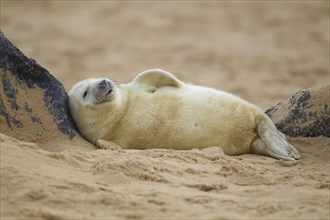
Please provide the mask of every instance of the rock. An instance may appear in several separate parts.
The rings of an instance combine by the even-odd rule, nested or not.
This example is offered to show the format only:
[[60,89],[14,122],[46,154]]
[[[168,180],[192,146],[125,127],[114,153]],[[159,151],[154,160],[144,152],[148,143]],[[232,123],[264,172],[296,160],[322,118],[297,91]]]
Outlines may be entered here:
[[295,137],[301,136],[306,137],[310,137],[323,136],[330,137],[330,99],[329,95],[330,91],[330,84],[319,87],[303,90],[298,92],[285,102],[281,102],[269,109],[265,112],[272,120],[278,129],[282,132],[290,136]]
[[0,30],[0,124],[0,132],[14,137],[24,141],[39,143],[45,142],[51,139],[62,137],[71,140],[78,134],[75,130],[75,126],[70,114],[68,106],[68,96],[62,84],[45,69],[38,64],[35,60],[27,57],[7,39]]

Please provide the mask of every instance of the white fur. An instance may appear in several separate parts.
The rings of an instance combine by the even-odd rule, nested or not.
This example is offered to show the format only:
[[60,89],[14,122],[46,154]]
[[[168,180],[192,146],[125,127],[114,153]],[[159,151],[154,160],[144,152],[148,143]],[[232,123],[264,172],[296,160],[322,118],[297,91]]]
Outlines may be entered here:
[[[295,154],[296,150],[292,150],[293,146],[288,144],[278,147],[273,145],[271,150],[267,147],[271,145],[272,139],[263,138],[258,132],[256,120],[263,121],[259,127],[259,131],[264,131],[262,126],[267,125],[267,129],[274,130],[273,134],[278,135],[278,132],[269,119],[259,108],[229,93],[210,88],[183,83],[170,73],[157,69],[153,69],[141,73],[130,83],[116,86],[112,100],[97,104],[93,103],[93,94],[88,94],[92,96],[82,100],[82,94],[87,87],[94,87],[103,79],[88,79],[75,85],[69,94],[70,98],[70,108],[74,119],[83,136],[95,144],[101,139],[113,142],[124,148],[135,148],[139,149],[154,148],[165,148],[182,149],[203,148],[213,146],[223,147],[224,152],[230,155],[238,155],[253,151],[283,159],[299,159],[298,156],[290,156]],[[266,152],[276,149],[285,149],[278,155]],[[259,138],[266,141],[266,145],[260,145]],[[255,148],[250,150],[251,146]]]

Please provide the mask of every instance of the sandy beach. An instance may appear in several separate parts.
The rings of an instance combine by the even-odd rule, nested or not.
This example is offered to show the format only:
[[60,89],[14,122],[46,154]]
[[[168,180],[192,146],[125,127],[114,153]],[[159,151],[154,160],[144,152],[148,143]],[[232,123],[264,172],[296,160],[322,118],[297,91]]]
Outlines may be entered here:
[[[216,88],[235,94],[266,110],[282,101],[286,101],[299,90],[329,84],[329,1],[71,1],[1,1],[1,31],[26,55],[34,59],[62,82],[68,92],[77,81],[93,77],[107,77],[121,83],[129,82],[139,73],[147,69],[160,68],[171,72],[183,81]],[[326,137],[297,137],[288,139],[301,153],[302,158],[298,161],[283,161],[257,155],[226,156],[221,148],[213,146],[207,149],[182,151],[160,149],[138,150],[101,150],[88,143],[56,139],[51,144],[25,141],[19,135],[9,136],[0,128],[1,159],[1,219],[47,219],[51,220],[68,219],[330,219],[330,139]]]

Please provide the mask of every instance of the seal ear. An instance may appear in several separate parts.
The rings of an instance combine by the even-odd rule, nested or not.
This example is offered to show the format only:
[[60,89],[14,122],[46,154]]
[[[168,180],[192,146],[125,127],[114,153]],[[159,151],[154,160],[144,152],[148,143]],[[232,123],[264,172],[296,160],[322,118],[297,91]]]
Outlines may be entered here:
[[133,81],[134,83],[143,84],[149,85],[158,88],[166,86],[179,87],[183,84],[183,83],[172,74],[166,71],[159,69],[151,69],[143,72],[138,75]]

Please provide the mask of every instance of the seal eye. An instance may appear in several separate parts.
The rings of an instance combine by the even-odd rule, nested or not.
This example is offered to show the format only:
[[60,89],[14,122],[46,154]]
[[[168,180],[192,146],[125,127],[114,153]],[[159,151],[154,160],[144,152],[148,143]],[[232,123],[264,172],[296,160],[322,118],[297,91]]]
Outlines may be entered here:
[[84,99],[87,95],[88,94],[88,90],[86,90],[83,95],[83,97]]

